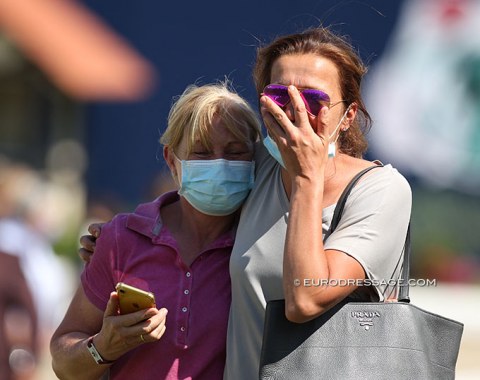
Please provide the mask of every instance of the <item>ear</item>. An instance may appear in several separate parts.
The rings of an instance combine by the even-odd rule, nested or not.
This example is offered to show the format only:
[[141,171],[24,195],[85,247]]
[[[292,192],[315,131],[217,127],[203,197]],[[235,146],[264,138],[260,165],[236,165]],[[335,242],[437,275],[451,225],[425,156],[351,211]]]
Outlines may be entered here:
[[176,162],[173,151],[170,147],[166,145],[163,149],[163,155],[164,159],[167,164],[174,179],[176,180],[177,176],[177,171],[175,163]]
[[344,120],[344,125],[342,128],[343,132],[344,131],[348,130],[353,123],[355,119],[357,113],[358,107],[357,103],[353,102],[348,107],[346,116]]

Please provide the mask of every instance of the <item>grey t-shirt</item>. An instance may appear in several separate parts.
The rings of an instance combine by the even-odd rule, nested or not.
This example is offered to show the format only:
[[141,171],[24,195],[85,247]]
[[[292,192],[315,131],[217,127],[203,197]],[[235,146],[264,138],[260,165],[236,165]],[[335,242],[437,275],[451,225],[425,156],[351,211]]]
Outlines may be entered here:
[[[233,380],[256,379],[258,375],[266,301],[284,298],[282,280],[283,252],[288,218],[289,204],[281,179],[280,167],[260,145],[256,155],[257,172],[255,185],[243,208],[230,263],[230,271],[232,283],[232,303],[230,311],[227,340],[227,358],[224,379]],[[402,254],[411,208],[411,191],[408,182],[390,165],[370,171],[354,188],[347,201],[343,215],[335,232],[326,240],[325,249],[340,250],[355,258],[363,267],[369,279],[377,282],[375,299],[382,300],[392,291],[384,284],[397,277],[403,262]],[[335,205],[324,208],[322,216],[324,234],[329,228]]]

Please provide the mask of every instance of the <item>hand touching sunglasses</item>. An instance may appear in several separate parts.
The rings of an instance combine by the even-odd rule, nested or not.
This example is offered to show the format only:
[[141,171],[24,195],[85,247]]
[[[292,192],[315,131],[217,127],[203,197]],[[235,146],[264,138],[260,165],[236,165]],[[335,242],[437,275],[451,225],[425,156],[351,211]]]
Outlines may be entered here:
[[[315,117],[319,114],[321,108],[326,107],[331,108],[336,105],[345,101],[346,100],[341,100],[332,104],[329,95],[322,91],[317,89],[298,89],[306,107],[307,112],[311,115]],[[291,101],[288,91],[288,87],[280,84],[269,84],[264,89],[261,95],[266,96],[276,103],[279,106],[283,108]]]

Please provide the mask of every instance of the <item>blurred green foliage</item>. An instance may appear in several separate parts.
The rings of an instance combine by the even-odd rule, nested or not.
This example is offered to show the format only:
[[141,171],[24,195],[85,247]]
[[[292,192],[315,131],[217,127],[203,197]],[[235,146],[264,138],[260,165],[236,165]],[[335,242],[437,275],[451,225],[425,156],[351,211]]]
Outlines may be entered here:
[[412,277],[419,278],[436,278],[438,281],[480,283],[480,196],[469,195],[447,190],[439,190],[419,185],[412,186],[413,196],[412,225],[412,246],[413,250],[412,269]]

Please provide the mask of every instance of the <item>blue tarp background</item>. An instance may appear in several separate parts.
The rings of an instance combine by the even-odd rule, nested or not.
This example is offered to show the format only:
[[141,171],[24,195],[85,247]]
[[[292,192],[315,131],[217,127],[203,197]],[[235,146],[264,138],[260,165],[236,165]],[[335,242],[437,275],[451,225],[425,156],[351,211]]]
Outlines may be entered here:
[[250,0],[235,2],[214,0],[201,2],[105,0],[101,1],[87,0],[86,4],[123,36],[157,68],[159,76],[157,87],[152,95],[146,100],[132,104],[91,104],[87,111],[87,147],[90,163],[87,173],[87,185],[90,197],[105,197],[113,194],[132,205],[148,197],[148,189],[163,165],[158,139],[165,126],[167,116],[173,97],[180,94],[187,85],[195,82],[208,83],[226,76],[232,80],[237,91],[255,105],[257,101],[251,78],[251,68],[254,60],[256,47],[262,42],[267,42],[278,35],[298,31],[310,26],[331,25],[336,30],[349,36],[365,61],[370,64],[381,55],[387,40],[395,24],[402,1],[367,0],[363,1],[306,0],[296,1],[280,0],[274,1]]

